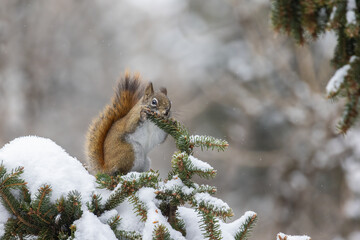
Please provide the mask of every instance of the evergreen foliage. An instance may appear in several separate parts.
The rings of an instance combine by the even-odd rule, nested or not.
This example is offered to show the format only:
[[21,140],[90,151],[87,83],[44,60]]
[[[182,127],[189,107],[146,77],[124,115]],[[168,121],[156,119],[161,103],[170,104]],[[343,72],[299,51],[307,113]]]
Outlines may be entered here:
[[[20,177],[24,170],[23,168],[17,168],[8,175],[5,167],[1,163],[0,168],[0,197],[2,203],[8,211],[14,215],[14,218],[9,219],[6,224],[4,239],[17,239],[16,237],[22,238],[34,235],[39,237],[39,239],[61,239],[68,238],[72,234],[71,226],[73,222],[81,217],[82,213],[79,193],[75,192],[70,192],[66,198],[62,198],[55,203],[50,202],[51,188],[49,185],[43,185],[35,195],[35,199],[32,199],[24,181]],[[14,190],[20,190],[21,194],[15,194]]]
[[257,219],[256,216],[257,215],[252,215],[248,216],[245,217],[247,217],[245,221],[245,222],[240,229],[236,234],[235,236],[235,240],[237,240],[246,239],[249,234],[251,231],[254,225],[254,221],[255,223]]
[[[191,207],[198,215],[203,236],[208,239],[223,239],[220,221],[225,221],[233,215],[231,208],[223,201],[213,196],[216,192],[216,188],[208,185],[199,185],[192,180],[193,175],[197,175],[203,178],[213,178],[217,172],[208,164],[192,156],[194,147],[222,151],[228,147],[227,142],[207,136],[191,136],[183,125],[175,120],[164,118],[153,112],[145,111],[151,120],[175,139],[178,150],[173,156],[171,161],[172,169],[166,179],[160,179],[159,173],[152,170],[142,173],[132,172],[125,175],[111,176],[104,174],[97,174],[98,187],[112,192],[103,202],[103,196],[94,193],[90,201],[86,202],[87,210],[100,217],[108,211],[114,209],[126,200],[132,205],[134,211],[145,224],[152,220],[152,239],[172,239],[171,232],[177,231],[186,238],[186,225],[178,211],[179,207],[186,205]],[[74,221],[82,217],[81,198],[79,193],[75,191],[70,192],[67,197],[62,197],[53,204],[50,200],[52,188],[48,185],[43,185],[32,199],[25,181],[19,177],[25,169],[19,167],[8,174],[4,165],[0,165],[0,197],[5,207],[15,217],[8,219],[3,239],[23,238],[27,236],[37,236],[41,239],[73,239],[76,232]],[[107,223],[118,239],[143,239],[139,232],[121,230],[122,219],[118,214],[108,219]],[[253,225],[257,217],[255,213],[249,212],[245,221],[241,222],[236,233],[233,237],[237,239],[246,239],[247,234]],[[167,221],[153,220],[154,213],[163,215]],[[14,190],[22,193],[14,195]]]
[[153,240],[169,240],[171,239],[169,231],[167,230],[165,226],[160,224],[161,225],[159,225],[154,229],[153,236]]
[[[337,44],[332,61],[333,66],[338,70],[330,81],[327,88],[327,97],[334,100],[338,97],[345,98],[346,102],[342,117],[337,126],[340,133],[346,133],[349,129],[356,121],[359,115],[360,87],[360,80],[359,76],[360,68],[360,37],[359,33],[360,27],[360,1],[350,0],[337,0],[333,1],[327,0],[272,0],[272,23],[275,30],[286,34],[294,38],[296,42],[302,45],[307,41],[315,40],[322,34],[327,31],[333,31],[337,37]],[[347,69],[339,70],[345,66]]]

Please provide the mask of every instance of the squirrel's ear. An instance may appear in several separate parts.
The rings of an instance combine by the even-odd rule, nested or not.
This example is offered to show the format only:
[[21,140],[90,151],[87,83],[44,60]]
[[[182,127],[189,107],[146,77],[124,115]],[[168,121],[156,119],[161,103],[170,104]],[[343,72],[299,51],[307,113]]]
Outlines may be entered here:
[[160,93],[161,92],[167,96],[167,89],[165,87],[161,87],[160,89]]
[[151,94],[152,96],[154,92],[152,82],[151,83],[150,81],[146,87],[145,92],[145,98],[147,98],[151,96]]

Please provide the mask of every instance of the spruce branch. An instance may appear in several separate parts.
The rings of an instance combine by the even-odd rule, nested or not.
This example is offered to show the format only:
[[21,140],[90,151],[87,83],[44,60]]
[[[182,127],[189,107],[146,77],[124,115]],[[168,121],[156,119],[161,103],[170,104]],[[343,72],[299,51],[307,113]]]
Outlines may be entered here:
[[215,177],[216,173],[216,170],[215,170],[208,164],[201,161],[197,159],[192,156],[190,156],[185,152],[178,152],[173,155],[172,162],[173,173],[174,173],[178,174],[179,178],[186,184],[191,177],[195,174],[203,178],[211,178]]
[[120,204],[127,198],[129,194],[126,192],[122,191],[122,189],[120,188],[110,195],[110,196],[106,202],[103,209],[99,211],[99,214],[102,214],[104,211],[112,209],[116,207]]
[[25,184],[21,189],[22,195],[24,201],[25,202],[23,203],[30,204],[31,200],[31,195],[28,188],[27,188]]
[[76,226],[72,223],[77,220],[82,216],[81,201],[81,196],[79,192],[75,191],[70,191],[72,192],[69,192],[66,198],[62,197],[56,202],[56,206],[58,214],[56,218],[54,219],[55,225],[59,231],[67,232],[65,233],[68,235],[72,237],[76,229]]
[[170,118],[164,117],[155,112],[154,112],[149,109],[144,109],[143,111],[147,114],[148,118],[153,122],[160,128],[167,133],[172,136],[175,140],[176,145],[179,150],[187,153],[191,155],[193,148],[190,143],[190,137],[188,132],[187,129],[176,120],[174,118]]
[[86,203],[88,210],[98,216],[100,216],[104,211],[104,207],[101,203],[102,197],[100,195],[94,194],[93,193],[91,200],[91,202],[88,202]]
[[154,228],[153,233],[153,240],[171,240],[170,234],[168,229],[162,224],[159,224]]
[[36,220],[40,220],[38,224],[42,224],[49,225],[51,222],[53,217],[56,213],[56,209],[55,205],[50,202],[50,198],[51,188],[49,185],[44,185],[38,190],[38,194],[35,197],[35,201],[32,203],[28,213],[29,215],[33,215]]
[[107,221],[107,223],[113,231],[117,229],[116,228],[120,223],[121,219],[119,215],[117,215],[113,217]]
[[[0,197],[1,201],[7,210],[13,214],[17,219],[19,221],[13,221],[9,224],[15,224],[15,227],[20,226],[17,224],[22,224],[34,230],[39,228],[31,222],[26,215],[24,217],[19,210],[21,209],[21,203],[10,191],[10,189],[15,189],[24,188],[26,184],[25,180],[20,179],[20,176],[23,172],[24,167],[19,167],[13,170],[8,174],[5,167],[1,162],[0,167]],[[10,226],[8,229],[12,229]]]
[[[339,122],[337,128],[339,133],[345,134],[356,122],[360,113],[359,109],[360,87],[359,75],[360,69],[360,61],[355,59],[360,58],[360,20],[358,6],[351,6],[348,1],[327,1],[309,0],[303,1],[295,0],[291,1],[285,0],[272,0],[271,17],[272,23],[274,30],[282,32],[293,38],[297,43],[302,44],[306,41],[316,40],[319,36],[327,31],[334,31],[337,37],[337,42],[333,59],[331,61],[333,65],[337,70],[327,85],[327,94],[328,98],[333,99],[337,97],[345,98],[346,101],[341,120]],[[346,76],[339,76],[345,73]],[[348,74],[346,69],[349,69]]]
[[177,211],[176,214],[175,223],[173,227],[173,228],[178,231],[182,233],[183,236],[186,236],[186,230],[185,221],[181,218],[179,213]]
[[196,189],[196,193],[207,193],[211,195],[215,194],[217,191],[216,187],[211,186],[207,185],[201,185]]
[[202,211],[202,209],[196,209],[197,211],[200,215],[202,219],[202,223],[200,226],[202,230],[203,234],[203,236],[209,239],[210,240],[217,240],[222,238],[221,233],[219,222],[220,221],[211,214],[212,213]]
[[191,136],[190,137],[190,146],[196,147],[200,147],[202,149],[200,150],[206,149],[206,150],[210,149],[213,150],[215,149],[219,151],[224,151],[229,145],[227,141],[215,138],[210,136],[205,136],[193,135]]
[[202,151],[204,149],[209,149],[213,150],[216,149],[219,151],[224,151],[228,147],[228,143],[226,141],[209,136],[204,136],[194,135],[190,136],[188,131],[183,125],[173,118],[167,118],[160,115],[148,109],[144,109],[145,112],[150,120],[154,122],[157,126],[173,137],[175,139],[177,148],[181,151],[188,153],[186,154],[191,154],[194,147],[200,147]]
[[116,238],[121,239],[140,240],[141,238],[141,236],[137,233],[133,231],[130,231],[118,230],[118,226],[120,225],[122,219],[121,219],[119,215],[116,215],[108,220],[107,223],[113,231],[116,237]]
[[129,198],[129,202],[133,205],[134,209],[135,212],[137,216],[140,216],[141,220],[141,221],[145,222],[147,219],[147,209],[144,203],[141,202],[138,197],[134,194],[131,194]]
[[253,227],[254,227],[257,220],[257,214],[255,213],[253,213],[248,215],[245,221],[240,228],[240,229],[235,235],[235,240],[246,240]]
[[7,209],[17,218],[19,223],[23,224],[30,228],[34,229],[38,229],[38,227],[26,219],[19,213],[18,209],[20,209],[20,204],[16,198],[11,194],[9,190],[5,189],[0,189],[0,196],[5,207]]
[[13,188],[20,188],[25,185],[27,184],[24,180],[20,179],[20,175],[23,173],[24,169],[23,167],[18,167],[11,171],[10,175],[6,173],[6,170],[3,164],[1,164],[0,167],[0,189]]
[[115,234],[118,239],[135,240],[142,240],[142,236],[138,233],[134,231],[117,230],[116,229]]
[[349,102],[345,105],[345,109],[343,113],[343,115],[337,126],[338,132],[342,134],[345,134],[349,129],[354,124],[358,117],[359,105],[359,96],[355,95],[351,95],[350,98]]
[[217,198],[211,196],[207,193],[196,193],[192,201],[192,205],[202,212],[208,214],[221,218],[222,218],[225,222],[226,218],[232,217],[234,215],[231,208],[224,202],[221,200]]
[[129,173],[123,176],[120,176],[119,180],[119,184],[117,187],[107,200],[105,204],[103,209],[98,212],[103,213],[104,211],[109,210],[114,208],[124,201],[126,198],[130,196],[141,188],[144,187],[156,187],[159,180],[159,172],[150,171],[149,172],[137,173]]
[[117,186],[120,181],[121,175],[114,176],[110,176],[106,174],[102,173],[100,173],[96,175],[96,183],[99,185],[98,188],[103,189],[114,190],[116,186]]

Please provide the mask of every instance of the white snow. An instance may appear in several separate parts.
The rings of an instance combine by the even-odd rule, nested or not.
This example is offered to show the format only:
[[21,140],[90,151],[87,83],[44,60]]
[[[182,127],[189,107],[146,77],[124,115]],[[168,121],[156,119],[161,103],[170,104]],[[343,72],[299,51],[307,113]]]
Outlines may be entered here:
[[356,4],[355,0],[348,0],[347,5],[347,12],[346,14],[347,24],[356,24],[356,17],[355,12],[356,8]]
[[141,173],[139,172],[130,172],[128,173],[121,178],[124,179],[126,181],[130,181],[137,180],[141,175]]
[[181,191],[186,194],[190,195],[195,189],[194,188],[190,188],[185,185],[178,176],[174,176],[173,179],[167,181],[166,183],[162,182],[159,183],[159,190],[162,191],[175,191],[178,189],[176,188],[181,188]]
[[205,141],[203,140],[210,142],[211,140],[211,142],[214,146],[217,145],[221,145],[223,144],[223,140],[219,139],[212,139],[212,137],[206,136],[195,135],[191,135],[190,138],[190,143],[194,144],[194,145],[198,142],[200,142]]
[[49,184],[53,188],[51,199],[54,202],[62,196],[66,196],[70,191],[75,190],[80,191],[82,198],[82,202],[90,201],[92,193],[96,188],[95,181],[95,177],[89,174],[78,160],[70,156],[59,146],[50,139],[32,136],[18,138],[5,145],[0,151],[0,162],[2,161],[8,172],[20,166],[24,166],[24,172],[21,177],[28,183],[27,185],[34,199],[36,191],[44,184]]
[[278,232],[277,239],[278,240],[286,240],[284,239],[289,240],[311,240],[311,238],[310,237],[305,235],[299,236],[293,236],[285,234],[280,232],[279,234]]
[[208,193],[198,193],[193,196],[198,203],[203,202],[206,204],[213,205],[216,210],[225,211],[229,211],[230,209],[230,208],[227,203],[224,202],[220,199],[213,197]]
[[126,200],[116,208],[116,210],[119,214],[122,220],[121,219],[120,225],[117,230],[135,231],[141,234],[141,231],[144,227],[144,223],[142,222],[140,217],[136,215],[133,211],[133,207],[129,202],[126,198]]
[[76,240],[95,240],[93,239],[102,240],[110,240],[114,239],[115,240],[117,239],[114,233],[111,229],[109,225],[102,223],[94,214],[87,211],[84,211],[82,217],[74,222],[76,226],[75,237]]
[[330,95],[337,92],[342,84],[347,74],[349,69],[350,69],[350,65],[348,64],[347,64],[342,67],[338,69],[328,83],[326,87],[327,94]]
[[[87,201],[91,200],[92,194],[98,192],[105,193],[110,191],[96,189],[95,177],[89,174],[78,160],[70,156],[58,145],[49,139],[33,136],[27,136],[18,138],[5,145],[0,151],[0,160],[6,168],[8,172],[20,166],[24,167],[24,172],[21,176],[26,182],[33,199],[38,190],[42,185],[47,184],[51,185],[52,189],[51,196],[51,201],[54,202],[62,196],[66,197],[69,192],[76,189],[81,195],[84,214],[81,219],[86,218],[84,222],[91,221],[91,216],[85,207]],[[11,216],[0,203],[0,237],[4,232],[4,223]],[[89,238],[81,238],[84,239],[91,239]]]
[[334,19],[337,8],[338,7],[334,6],[331,13],[330,17],[330,21],[332,21]]
[[225,223],[222,221],[220,221],[220,228],[223,234],[223,238],[226,239],[234,239],[234,237],[239,230],[240,230],[241,226],[245,223],[248,218],[252,218],[257,213],[250,211],[246,211],[245,214],[238,219],[230,223]]
[[106,211],[98,218],[102,223],[106,224],[108,220],[109,220],[114,217],[118,215],[118,213],[115,209],[111,209],[113,210]]
[[328,83],[326,87],[327,94],[330,95],[337,92],[342,84],[350,68],[351,68],[350,63],[353,63],[357,58],[356,56],[352,56],[350,59],[349,64],[347,64],[337,70],[333,76]]
[[144,229],[144,224],[141,220],[139,216],[136,215],[133,211],[133,206],[128,202],[130,201],[126,200],[114,209],[116,209],[116,210],[119,214],[121,218],[120,227],[119,225],[118,230],[134,231],[139,233],[140,234],[142,233],[138,230]]
[[152,172],[130,172],[125,175],[121,177],[123,178],[121,179],[131,182],[135,180],[137,180],[143,176],[154,177],[158,177],[158,173]]
[[185,224],[186,232],[186,238],[189,240],[200,240],[204,239],[204,238],[201,231],[200,224],[201,219],[200,217],[194,209],[183,207],[179,207],[177,211],[178,212],[180,217],[184,220]]
[[190,161],[191,161],[194,166],[194,168],[198,169],[202,171],[212,171],[213,169],[209,164],[198,159],[192,156],[189,156]]
[[[187,234],[185,239],[192,240],[200,240],[204,239],[203,233],[202,233],[200,225],[201,218],[195,210],[190,208],[183,207],[179,207],[177,212],[179,213],[180,218],[184,220]],[[223,239],[229,240],[233,240],[235,235],[240,229],[243,223],[250,217],[255,216],[253,215],[257,214],[251,211],[247,211],[243,216],[236,220],[230,223],[225,223],[219,219],[220,228],[222,235]]]
[[4,234],[5,232],[4,227],[6,226],[4,226],[7,221],[11,216],[7,211],[4,206],[0,203],[0,239]]
[[145,226],[143,230],[143,239],[145,240],[149,239],[150,240],[152,239],[152,234],[156,226],[160,224],[164,225],[169,231],[171,237],[175,239],[185,239],[180,232],[173,230],[169,223],[168,223],[166,218],[162,215],[160,210],[155,204],[155,202],[157,202],[155,198],[156,194],[155,193],[155,189],[151,188],[143,188],[138,191],[138,197],[140,201],[144,203],[147,208],[147,219],[145,223]]

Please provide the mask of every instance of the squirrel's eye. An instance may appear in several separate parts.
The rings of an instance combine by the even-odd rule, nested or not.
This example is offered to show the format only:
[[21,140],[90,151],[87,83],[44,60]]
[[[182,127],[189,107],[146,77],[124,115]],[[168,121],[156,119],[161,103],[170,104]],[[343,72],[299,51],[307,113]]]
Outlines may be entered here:
[[158,104],[158,100],[155,98],[153,98],[151,104],[152,106],[156,106]]

